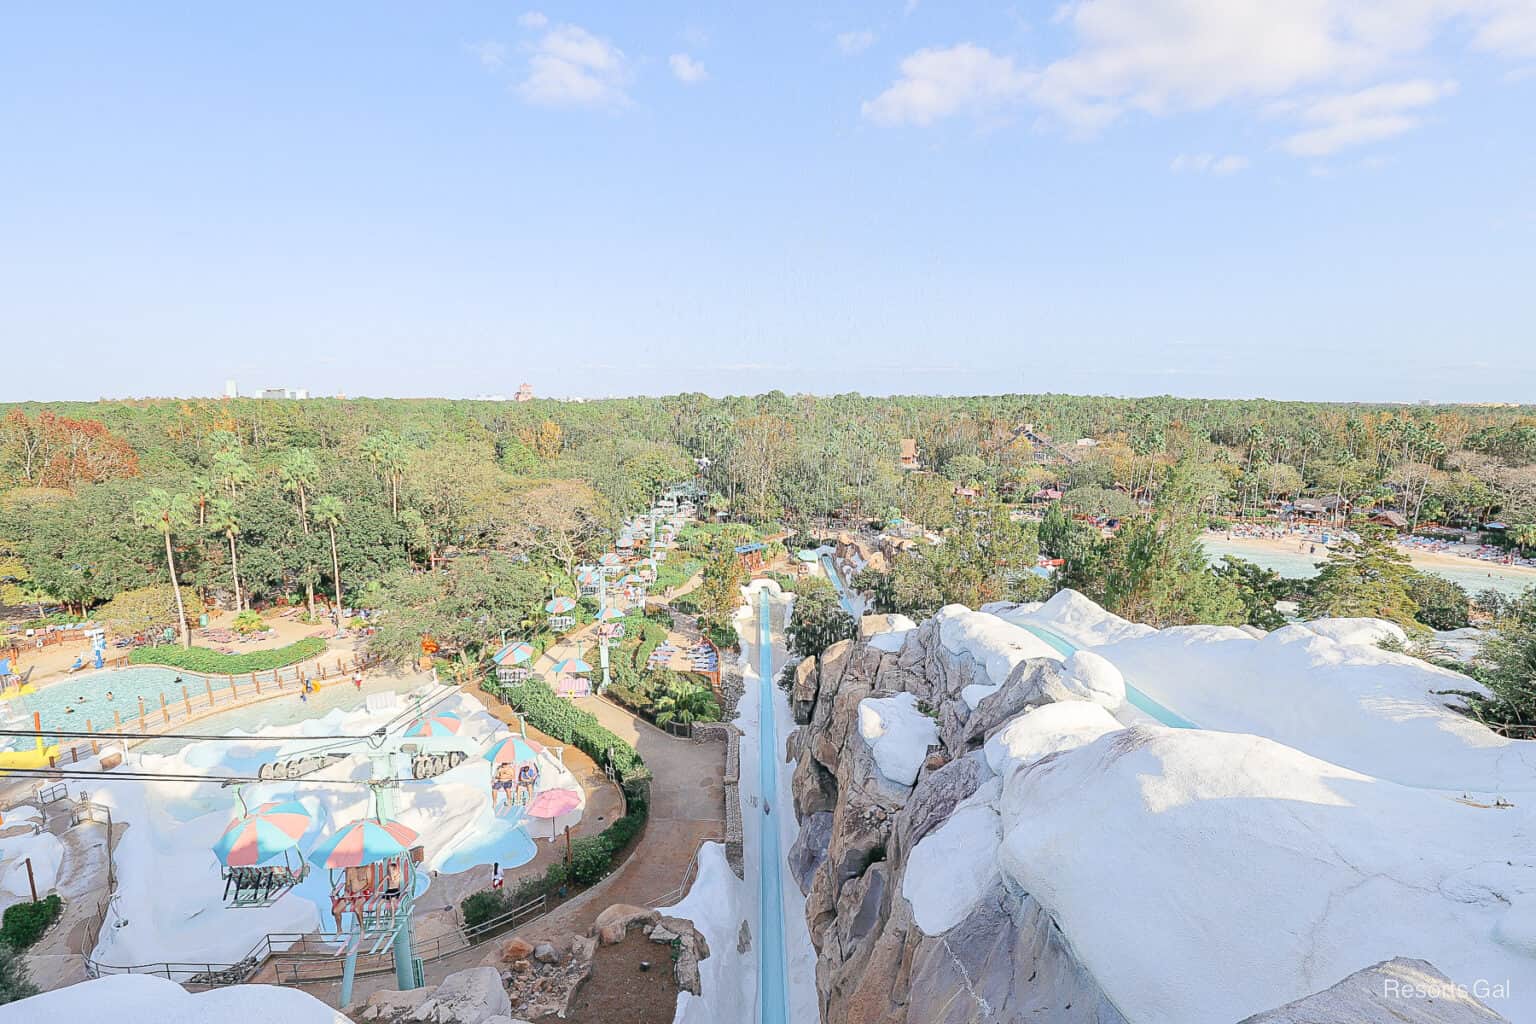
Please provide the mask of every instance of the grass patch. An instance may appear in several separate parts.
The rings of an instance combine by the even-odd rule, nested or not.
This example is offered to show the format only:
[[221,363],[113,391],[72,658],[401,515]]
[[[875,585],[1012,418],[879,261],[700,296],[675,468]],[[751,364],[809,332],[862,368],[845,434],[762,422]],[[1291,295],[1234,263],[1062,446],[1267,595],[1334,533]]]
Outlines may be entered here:
[[237,675],[276,669],[299,663],[322,653],[326,650],[325,640],[317,637],[306,637],[284,647],[237,654],[228,654],[202,647],[184,648],[178,645],[162,645],[135,648],[129,655],[130,664],[163,665],[203,674],[218,675]]

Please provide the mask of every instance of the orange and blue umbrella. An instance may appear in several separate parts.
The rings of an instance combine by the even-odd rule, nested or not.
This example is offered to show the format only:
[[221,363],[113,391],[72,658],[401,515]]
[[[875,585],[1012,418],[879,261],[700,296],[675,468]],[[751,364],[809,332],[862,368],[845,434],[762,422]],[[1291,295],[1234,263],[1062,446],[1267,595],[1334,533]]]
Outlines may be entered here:
[[493,764],[511,763],[518,764],[535,761],[536,757],[544,748],[535,742],[520,736],[509,736],[499,741],[487,750],[484,757]]
[[404,854],[419,836],[414,830],[399,822],[365,819],[346,826],[308,854],[311,862],[328,869],[355,867],[387,860]]
[[570,598],[561,596],[554,598],[545,605],[545,610],[552,614],[559,614],[573,610],[576,606],[576,602]]
[[592,671],[592,666],[580,657],[562,659],[553,665],[551,671],[556,674],[578,674]]
[[625,613],[617,608],[609,606],[601,610],[596,617],[598,621],[605,622],[609,622],[621,619],[625,617]]
[[515,642],[502,648],[492,659],[498,665],[506,661],[514,665],[526,662],[534,655],[534,649],[531,644],[524,642]]
[[430,737],[445,736],[457,734],[462,725],[460,716],[452,712],[441,712],[419,717],[414,720],[403,734],[408,737]]
[[620,556],[612,552],[608,552],[599,557],[598,561],[600,565],[607,567],[617,566],[621,564],[621,560]]
[[266,802],[230,824],[213,847],[213,852],[224,865],[234,867],[246,867],[258,865],[283,853],[297,845],[312,821],[309,813],[298,801]]

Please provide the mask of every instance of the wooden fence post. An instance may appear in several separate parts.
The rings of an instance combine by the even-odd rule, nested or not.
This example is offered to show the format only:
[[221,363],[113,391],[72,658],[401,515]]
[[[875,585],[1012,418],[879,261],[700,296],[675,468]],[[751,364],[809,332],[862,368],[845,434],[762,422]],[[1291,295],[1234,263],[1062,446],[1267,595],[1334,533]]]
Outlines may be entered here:
[[253,672],[252,675],[252,682],[257,696],[261,695],[261,685],[257,673]]
[[169,725],[169,713],[168,713],[166,697],[162,690],[160,697],[160,701],[164,724]]
[[142,733],[147,731],[145,720],[145,707],[143,698],[139,695],[138,699],[139,713],[139,731]]
[[114,731],[121,733],[121,721],[120,712],[115,709],[113,713],[114,717]]
[[[99,744],[93,739],[91,739],[90,743],[93,755],[99,754]],[[94,732],[91,720],[87,718],[86,726],[86,730],[89,734]]]
[[183,684],[182,689],[184,701],[184,707],[187,715],[190,719],[192,713],[190,706],[190,701],[187,687]]
[[232,697],[232,702],[236,702],[238,700],[238,696],[234,679],[232,675],[229,678],[229,685]]

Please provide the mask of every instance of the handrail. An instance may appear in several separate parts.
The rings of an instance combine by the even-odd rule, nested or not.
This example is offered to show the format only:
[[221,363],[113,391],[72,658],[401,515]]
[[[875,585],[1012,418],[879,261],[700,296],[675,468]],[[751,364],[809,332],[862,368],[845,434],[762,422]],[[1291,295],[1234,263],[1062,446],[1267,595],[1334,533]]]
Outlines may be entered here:
[[652,908],[675,905],[683,899],[696,879],[698,871],[698,856],[704,844],[711,842],[726,843],[724,836],[709,835],[698,839],[682,880],[677,887],[649,901],[646,905]]

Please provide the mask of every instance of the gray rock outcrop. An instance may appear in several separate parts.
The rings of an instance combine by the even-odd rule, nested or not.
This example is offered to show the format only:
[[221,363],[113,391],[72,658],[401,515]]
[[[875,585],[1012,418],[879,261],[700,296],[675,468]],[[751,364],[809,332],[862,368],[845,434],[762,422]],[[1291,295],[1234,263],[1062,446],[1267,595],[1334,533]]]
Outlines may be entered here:
[[1494,1012],[1469,992],[1462,989],[1426,961],[1398,957],[1358,971],[1329,988],[1281,1007],[1245,1018],[1240,1024],[1441,1024],[1507,1024],[1506,1018]]

